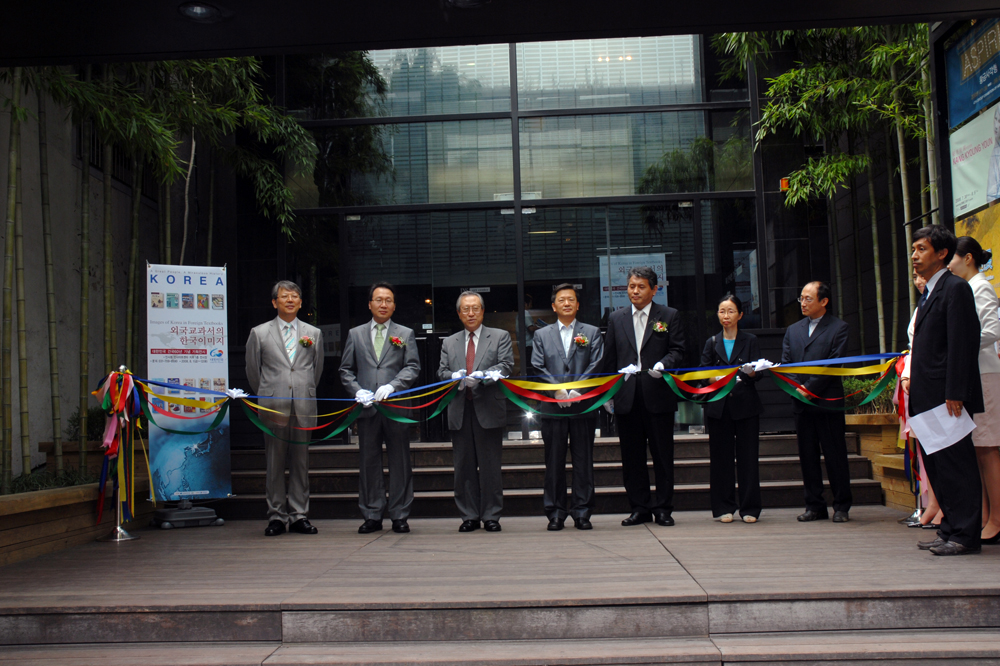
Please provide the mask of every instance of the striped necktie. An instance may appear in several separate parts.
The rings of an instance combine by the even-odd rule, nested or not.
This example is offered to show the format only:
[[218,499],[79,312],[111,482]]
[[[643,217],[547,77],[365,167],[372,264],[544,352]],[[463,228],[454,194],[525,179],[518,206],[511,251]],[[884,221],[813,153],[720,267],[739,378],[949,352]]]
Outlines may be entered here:
[[283,338],[286,352],[290,361],[293,362],[296,353],[295,344],[293,338],[292,325],[287,323],[284,326]]

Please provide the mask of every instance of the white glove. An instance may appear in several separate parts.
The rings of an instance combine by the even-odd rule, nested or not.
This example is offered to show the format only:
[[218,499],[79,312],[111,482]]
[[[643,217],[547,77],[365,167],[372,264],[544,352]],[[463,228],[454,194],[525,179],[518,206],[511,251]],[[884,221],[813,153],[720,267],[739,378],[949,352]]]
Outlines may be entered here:
[[237,388],[226,389],[225,393],[228,397],[232,399],[238,399],[248,397],[248,394],[241,389]]
[[456,380],[465,377],[467,371],[464,368],[460,370],[452,373],[451,378],[452,380]]
[[486,375],[483,371],[479,370],[472,372],[469,376],[480,380],[484,379]]
[[618,373],[626,375],[624,380],[626,381],[634,374],[639,373],[639,367],[634,364],[630,364],[623,368],[619,369]]
[[475,372],[473,374],[465,377],[462,381],[464,387],[470,387],[475,386],[479,382],[482,377],[481,376],[477,377]]
[[[559,400],[565,400],[570,397],[566,390],[561,389],[554,392],[554,397]],[[566,408],[568,405],[565,403],[557,403],[560,408]]]
[[614,409],[613,398],[603,404],[603,408],[610,414],[614,414]]
[[356,394],[355,398],[357,402],[362,404],[365,407],[369,407],[373,404],[374,398],[374,393],[364,389],[360,389]]
[[661,362],[657,362],[648,372],[649,375],[655,379],[659,379],[662,378],[662,370],[664,370],[664,366]]
[[755,370],[755,363],[747,363],[740,367],[741,371],[748,375]]
[[391,384],[387,384],[378,388],[374,395],[374,402],[380,402],[386,399],[395,389]]
[[574,390],[570,390],[569,392],[568,390],[568,397],[571,398],[577,398],[581,397],[581,395],[578,391]]
[[488,378],[494,382],[498,382],[501,379],[505,378],[499,370],[490,370],[485,372],[485,377]]

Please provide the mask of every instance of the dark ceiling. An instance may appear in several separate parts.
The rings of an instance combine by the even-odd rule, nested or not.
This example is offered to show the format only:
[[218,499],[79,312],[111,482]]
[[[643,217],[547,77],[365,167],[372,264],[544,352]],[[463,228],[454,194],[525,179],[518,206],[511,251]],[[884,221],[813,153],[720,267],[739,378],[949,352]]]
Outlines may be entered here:
[[929,22],[1000,15],[1000,0],[821,0],[780,2],[755,0],[716,0],[712,2],[657,0],[365,0],[351,3],[331,0],[205,0],[219,9],[223,18],[213,23],[199,23],[180,15],[181,0],[37,0],[33,2],[10,2],[4,9],[3,38],[0,42],[0,65],[54,64],[84,61],[282,53],[327,50],[554,40],[590,37],[616,37],[911,22]]

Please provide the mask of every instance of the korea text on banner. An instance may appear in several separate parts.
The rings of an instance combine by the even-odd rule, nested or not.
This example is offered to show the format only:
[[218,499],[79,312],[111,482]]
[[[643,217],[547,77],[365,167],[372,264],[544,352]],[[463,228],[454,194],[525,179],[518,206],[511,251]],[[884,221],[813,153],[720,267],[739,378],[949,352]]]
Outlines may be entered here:
[[[213,404],[229,386],[228,363],[227,279],[226,268],[159,265],[150,264],[147,271],[147,347],[148,375],[151,381],[176,385],[180,388],[150,387],[160,394]],[[152,488],[157,501],[193,500],[226,497],[231,495],[230,432],[228,413],[218,429],[203,432],[216,416],[210,410],[163,400],[150,393],[150,409],[166,414],[159,422],[172,431],[191,431],[191,435],[171,433],[150,424],[150,468]]]

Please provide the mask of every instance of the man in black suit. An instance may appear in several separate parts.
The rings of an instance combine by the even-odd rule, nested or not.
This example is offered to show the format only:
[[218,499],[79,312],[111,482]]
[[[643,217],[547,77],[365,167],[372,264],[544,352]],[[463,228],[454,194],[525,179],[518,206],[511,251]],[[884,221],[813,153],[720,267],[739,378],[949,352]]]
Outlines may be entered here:
[[[833,499],[834,522],[848,522],[852,499],[848,458],[845,440],[845,417],[842,411],[829,411],[794,400],[793,408],[796,424],[798,448],[805,492],[805,512],[796,518],[800,523],[829,518],[823,491],[823,480],[820,456],[822,448]],[[781,364],[845,357],[848,341],[849,326],[828,312],[831,295],[829,286],[823,282],[814,281],[804,285],[798,300],[804,318],[787,328],[783,341]],[[811,398],[810,393],[824,400],[812,400],[826,406],[842,407],[844,395],[841,378],[836,376],[811,375],[794,378],[805,387],[798,390],[801,395]]]
[[[911,364],[911,381],[902,385],[909,394],[909,414],[915,416],[945,404],[950,416],[960,416],[964,408],[972,415],[984,411],[978,359],[981,330],[973,292],[967,281],[950,273],[946,268],[956,249],[956,237],[943,226],[935,225],[915,230],[912,246],[913,269],[927,280],[915,320]],[[977,460],[970,434],[945,448],[929,454],[924,449],[923,458],[926,471],[944,515],[935,540],[918,543],[918,547],[939,556],[981,553],[982,492]]]
[[[674,483],[673,428],[677,399],[663,380],[661,370],[678,367],[684,355],[684,338],[680,318],[677,310],[652,302],[657,290],[657,276],[651,267],[632,267],[628,273],[627,292],[632,305],[615,311],[609,316],[605,344],[605,372],[613,373],[633,364],[639,371],[628,377],[612,401],[606,403],[617,417],[622,459],[623,479],[632,512],[621,524],[627,526],[641,524],[653,519],[658,525],[669,526],[675,524],[672,516]],[[652,455],[656,488],[655,498],[651,496],[647,460],[647,445]]]

